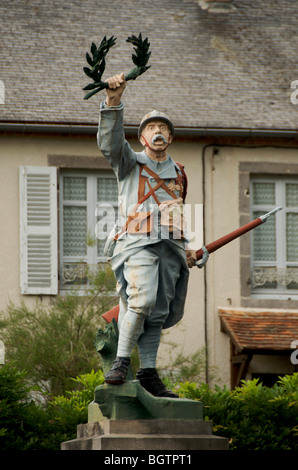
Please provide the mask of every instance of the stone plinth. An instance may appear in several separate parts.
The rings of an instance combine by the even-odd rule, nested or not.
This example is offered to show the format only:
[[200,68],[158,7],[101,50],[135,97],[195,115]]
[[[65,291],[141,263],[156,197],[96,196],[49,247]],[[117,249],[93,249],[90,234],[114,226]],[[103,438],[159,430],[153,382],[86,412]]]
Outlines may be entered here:
[[212,435],[212,422],[195,419],[171,419],[143,419],[141,420],[104,420],[100,422],[83,424],[78,426],[77,431],[77,439],[62,443],[61,450],[100,450],[105,451],[136,450],[156,450],[160,451],[171,450],[228,450],[228,439]]
[[136,379],[119,386],[105,384],[95,388],[94,400],[88,407],[88,423],[79,425],[77,429],[77,439],[62,443],[61,448],[63,450],[185,450],[228,450],[228,439],[212,435],[212,426],[211,422],[203,420],[203,403],[189,399],[161,398],[154,397],[143,388]]

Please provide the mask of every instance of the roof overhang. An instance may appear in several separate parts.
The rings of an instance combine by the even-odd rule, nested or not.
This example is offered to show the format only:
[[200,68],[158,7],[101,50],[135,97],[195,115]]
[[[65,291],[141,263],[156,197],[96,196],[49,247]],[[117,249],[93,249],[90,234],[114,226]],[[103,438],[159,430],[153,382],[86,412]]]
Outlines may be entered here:
[[[250,137],[248,136],[259,137],[273,137],[294,138],[298,138],[298,129],[266,129],[244,128],[231,128],[209,127],[199,127],[195,128],[183,127],[175,127],[175,136],[196,137],[221,136]],[[30,133],[70,134],[78,134],[95,135],[97,132],[97,125],[58,123],[6,122],[0,122],[0,131],[5,132]],[[125,125],[124,128],[126,135],[133,136],[133,135],[137,136],[138,126],[133,126]]]
[[221,325],[221,330],[228,335],[239,353],[251,351],[255,354],[263,354],[269,351],[277,353],[283,353],[292,349],[291,345],[298,336],[298,310],[292,310],[262,309],[226,308],[218,308]]

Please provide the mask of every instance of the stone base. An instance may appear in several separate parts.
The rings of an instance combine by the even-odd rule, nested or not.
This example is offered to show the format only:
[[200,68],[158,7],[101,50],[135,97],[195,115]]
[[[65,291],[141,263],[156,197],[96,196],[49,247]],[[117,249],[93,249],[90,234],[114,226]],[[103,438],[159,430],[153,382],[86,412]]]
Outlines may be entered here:
[[180,398],[157,398],[146,391],[137,380],[131,380],[122,385],[113,385],[105,384],[95,388],[94,401],[88,406],[88,423],[77,426],[77,439],[65,442],[61,446],[61,450],[100,450],[109,451],[132,450],[136,451],[141,450],[228,450],[228,439],[212,435],[212,426],[211,422],[203,420],[203,404],[198,401]]
[[77,439],[62,443],[61,450],[100,450],[104,451],[117,450],[132,450],[136,451],[141,450],[161,451],[170,450],[228,450],[228,439],[212,435],[212,422],[194,419],[178,420],[165,419],[111,420],[104,419],[98,422],[79,425],[77,429]]

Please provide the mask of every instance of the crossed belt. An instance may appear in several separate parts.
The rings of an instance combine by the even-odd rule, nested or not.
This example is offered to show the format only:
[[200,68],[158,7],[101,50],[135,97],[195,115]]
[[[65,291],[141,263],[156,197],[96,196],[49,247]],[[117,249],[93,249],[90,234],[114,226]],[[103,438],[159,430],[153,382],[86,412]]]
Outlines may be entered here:
[[[177,172],[177,177],[175,180],[176,184],[172,190],[166,185],[166,180],[161,178],[145,164],[140,164],[139,178],[138,195],[138,201],[134,207],[132,212],[128,216],[127,220],[121,231],[114,237],[114,240],[117,240],[122,234],[126,232],[130,223],[137,218],[136,212],[138,207],[144,202],[151,196],[153,197],[158,206],[161,204],[157,197],[156,192],[159,188],[163,189],[174,199],[178,199],[178,196],[175,194],[174,189],[179,189],[180,194],[179,197],[182,197],[183,191],[182,176]],[[157,184],[152,187],[147,176],[141,174],[144,168],[148,174],[154,178]],[[145,194],[145,188],[146,182],[150,190]],[[136,233],[139,231],[137,222],[134,227]],[[149,218],[148,217],[150,213],[145,212],[145,218]],[[139,225],[141,224],[142,220],[140,220]]]

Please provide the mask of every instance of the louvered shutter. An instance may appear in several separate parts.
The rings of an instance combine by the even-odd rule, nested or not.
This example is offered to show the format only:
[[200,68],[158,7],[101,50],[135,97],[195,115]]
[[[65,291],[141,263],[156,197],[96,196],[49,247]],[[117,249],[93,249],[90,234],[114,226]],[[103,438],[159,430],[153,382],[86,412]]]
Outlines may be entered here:
[[20,268],[21,294],[37,294],[54,295],[58,293],[57,253],[57,179],[56,168],[52,167],[36,167],[26,166],[20,168]]

